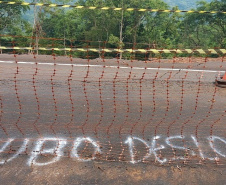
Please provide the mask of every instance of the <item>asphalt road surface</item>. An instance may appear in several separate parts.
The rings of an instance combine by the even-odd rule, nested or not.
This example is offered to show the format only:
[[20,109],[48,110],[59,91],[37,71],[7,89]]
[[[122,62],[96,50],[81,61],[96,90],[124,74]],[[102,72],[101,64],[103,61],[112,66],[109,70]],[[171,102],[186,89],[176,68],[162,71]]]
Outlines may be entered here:
[[204,59],[200,60],[193,59],[188,62],[184,62],[179,59],[172,62],[168,60],[144,61],[119,60],[115,59],[100,59],[90,60],[65,57],[47,56],[15,55],[0,55],[0,134],[1,138],[0,149],[1,157],[0,179],[6,184],[225,184],[226,144],[226,89],[216,87],[214,83],[216,77],[224,73],[226,66],[226,61],[222,59],[212,61]]

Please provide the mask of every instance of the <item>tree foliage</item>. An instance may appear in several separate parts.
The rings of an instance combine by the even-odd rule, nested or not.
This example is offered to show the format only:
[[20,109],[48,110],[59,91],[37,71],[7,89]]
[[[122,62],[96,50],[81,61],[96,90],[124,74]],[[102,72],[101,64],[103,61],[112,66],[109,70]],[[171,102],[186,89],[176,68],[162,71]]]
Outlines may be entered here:
[[[15,5],[13,6],[9,6],[5,4],[0,4],[0,34],[3,35],[27,35],[31,31],[30,26],[30,24],[22,18],[23,13],[29,9],[29,7],[25,6],[19,6]],[[0,37],[0,45],[6,45],[10,44],[13,40],[13,38],[9,37]],[[25,38],[21,38],[17,40],[19,41],[17,42],[24,42],[28,40]],[[22,0],[15,0],[15,2],[22,2]],[[8,1],[10,0],[6,0]]]
[[[60,46],[64,46],[73,45],[73,47],[80,47],[88,44],[84,41],[91,41],[93,47],[103,47],[100,43],[108,43],[104,47],[122,48],[129,48],[133,47],[146,48],[212,48],[217,47],[222,48],[226,48],[226,15],[221,13],[215,14],[189,14],[154,12],[122,11],[116,11],[110,10],[106,11],[95,9],[96,10],[84,9],[68,9],[62,8],[44,7],[37,12],[39,26],[42,28],[42,32],[38,36],[53,38],[60,38],[63,40],[55,42]],[[1,4],[0,21],[1,21],[0,30],[2,35],[8,33],[16,35],[33,35],[31,30],[32,24],[22,19],[22,13],[29,8],[25,6],[10,6]],[[121,7],[126,8],[131,7],[136,8],[169,9],[169,5],[161,0],[78,0],[75,4],[84,6],[115,7]],[[226,11],[226,0],[213,0],[212,2],[200,1],[196,10],[217,11]],[[54,2],[67,3],[70,1],[58,0]],[[38,40],[39,44],[44,45],[46,41]],[[43,0],[43,2],[48,3],[48,0]],[[178,9],[178,6],[172,9]],[[34,24],[33,31],[34,33]]]

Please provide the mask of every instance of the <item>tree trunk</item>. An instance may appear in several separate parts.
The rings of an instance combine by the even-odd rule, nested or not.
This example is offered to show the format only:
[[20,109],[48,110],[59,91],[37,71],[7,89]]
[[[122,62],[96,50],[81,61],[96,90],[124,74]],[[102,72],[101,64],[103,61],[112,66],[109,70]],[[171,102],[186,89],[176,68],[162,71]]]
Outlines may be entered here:
[[[124,16],[124,10],[122,10],[122,13],[120,25],[120,41],[119,48],[121,49],[122,48],[123,40],[123,28],[124,24],[123,26]],[[120,59],[122,59],[122,57],[123,53],[120,53]],[[123,0],[122,1],[122,9],[124,6]]]

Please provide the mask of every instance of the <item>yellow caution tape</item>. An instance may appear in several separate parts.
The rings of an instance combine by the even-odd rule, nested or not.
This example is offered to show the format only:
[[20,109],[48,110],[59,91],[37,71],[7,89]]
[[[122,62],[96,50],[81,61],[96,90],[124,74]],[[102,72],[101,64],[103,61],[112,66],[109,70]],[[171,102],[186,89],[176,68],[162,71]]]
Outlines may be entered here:
[[102,10],[110,10],[119,11],[121,10],[128,11],[151,12],[157,12],[174,13],[191,13],[208,14],[214,14],[219,13],[226,14],[226,12],[222,11],[204,11],[186,10],[165,10],[157,9],[139,8],[124,8],[106,7],[101,7],[89,6],[71,5],[57,4],[39,3],[18,2],[1,1],[0,0],[0,4],[14,5],[31,6],[37,6],[54,7],[70,8],[83,9],[89,9],[93,10],[97,9]]
[[71,51],[90,52],[107,52],[111,53],[113,52],[122,53],[126,52],[133,53],[159,53],[159,54],[163,53],[168,54],[172,53],[183,54],[181,53],[190,54],[194,53],[203,54],[208,54],[206,55],[213,54],[226,54],[226,49],[117,49],[99,48],[101,49],[93,48],[49,48],[41,47],[37,48],[27,47],[12,47],[0,46],[0,49],[3,50],[30,50],[49,51]]

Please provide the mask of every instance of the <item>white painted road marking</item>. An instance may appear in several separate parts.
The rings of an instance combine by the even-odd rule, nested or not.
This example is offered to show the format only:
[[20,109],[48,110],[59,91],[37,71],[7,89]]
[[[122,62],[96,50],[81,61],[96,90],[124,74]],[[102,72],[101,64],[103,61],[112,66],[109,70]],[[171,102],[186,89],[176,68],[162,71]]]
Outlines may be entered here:
[[[192,69],[188,69],[180,68],[182,69],[176,68],[154,68],[136,67],[132,67],[133,70],[150,70],[167,71],[176,71],[195,72],[212,73],[225,73],[226,71],[208,70]],[[97,65],[79,64],[69,64],[51,63],[44,63],[26,62],[17,62],[18,65],[19,64],[29,64],[36,65],[34,64],[43,65],[49,65],[54,66],[52,65],[63,66],[67,66],[84,67],[93,67],[112,68],[127,69],[131,69],[131,67],[117,66],[109,66]],[[0,63],[10,63],[8,64],[16,63],[15,61],[0,61]]]

